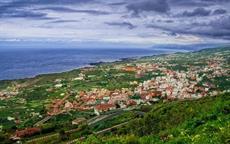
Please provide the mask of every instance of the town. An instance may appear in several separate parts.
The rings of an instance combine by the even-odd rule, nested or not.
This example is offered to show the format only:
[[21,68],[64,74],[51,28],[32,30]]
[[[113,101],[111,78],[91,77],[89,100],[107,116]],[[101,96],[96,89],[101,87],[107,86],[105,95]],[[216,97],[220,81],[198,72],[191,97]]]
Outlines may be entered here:
[[[124,64],[126,65],[119,65],[115,68],[127,72],[131,72],[135,73],[135,78],[140,78],[146,74],[150,72],[155,75],[154,77],[141,83],[134,81],[130,82],[131,85],[136,85],[135,89],[127,88],[117,89],[113,91],[104,88],[100,89],[94,88],[90,91],[81,91],[75,96],[76,100],[71,102],[67,100],[66,101],[67,97],[60,99],[54,101],[49,108],[50,112],[47,113],[50,115],[56,115],[69,110],[74,109],[83,111],[86,110],[94,110],[95,114],[100,115],[100,113],[118,108],[126,108],[142,104],[151,104],[151,102],[155,102],[161,99],[171,100],[176,99],[182,100],[185,99],[195,99],[210,95],[210,96],[214,96],[222,92],[218,91],[215,84],[210,82],[201,82],[206,78],[222,77],[226,76],[229,77],[229,68],[225,68],[224,66],[225,61],[220,55],[208,59],[201,69],[199,66],[184,65],[188,69],[185,71],[183,70],[179,71],[166,68],[167,67],[174,66],[177,64],[172,64],[166,63],[164,59],[159,61],[158,63],[151,63],[147,62],[134,65]],[[80,73],[78,78],[75,78],[75,80],[84,80],[84,74]],[[175,58],[171,55],[168,60]],[[135,99],[131,97],[135,95]],[[56,87],[61,86],[57,84]]]
[[[159,101],[190,100],[197,99],[208,96],[214,96],[223,93],[230,92],[229,84],[230,74],[229,58],[230,52],[228,48],[219,49],[190,53],[181,53],[159,56],[144,57],[139,59],[99,64],[94,67],[88,67],[60,74],[39,76],[28,80],[9,81],[5,82],[0,90],[0,108],[1,116],[0,131],[8,130],[11,138],[15,140],[19,140],[25,137],[29,137],[36,133],[40,133],[43,126],[50,123],[69,123],[72,125],[77,125],[83,121],[88,121],[92,118],[103,119],[103,115],[106,116],[121,110],[127,111],[131,111],[143,105],[153,105]],[[59,121],[54,118],[62,115],[68,115],[66,119],[64,118]],[[16,132],[12,134],[8,129],[12,129],[12,125],[16,127]],[[13,111],[10,106],[14,102]]]

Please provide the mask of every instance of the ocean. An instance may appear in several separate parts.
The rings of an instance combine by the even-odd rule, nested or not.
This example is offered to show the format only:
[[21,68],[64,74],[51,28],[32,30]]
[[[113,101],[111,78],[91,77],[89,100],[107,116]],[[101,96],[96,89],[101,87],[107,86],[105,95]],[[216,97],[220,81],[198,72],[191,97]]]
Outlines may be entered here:
[[80,48],[72,49],[74,48],[68,49],[48,49],[50,48],[44,49],[28,49],[30,48],[25,49],[19,48],[21,49],[0,49],[0,80],[6,80],[19,79],[33,77],[40,74],[54,73],[67,71],[85,66],[89,66],[90,63],[103,62],[110,62],[122,59],[123,58],[138,58],[138,57],[154,55],[165,54],[177,52],[183,52],[186,50],[178,49],[167,49],[141,48],[127,48],[129,49],[123,48],[107,48],[109,49],[101,48]]

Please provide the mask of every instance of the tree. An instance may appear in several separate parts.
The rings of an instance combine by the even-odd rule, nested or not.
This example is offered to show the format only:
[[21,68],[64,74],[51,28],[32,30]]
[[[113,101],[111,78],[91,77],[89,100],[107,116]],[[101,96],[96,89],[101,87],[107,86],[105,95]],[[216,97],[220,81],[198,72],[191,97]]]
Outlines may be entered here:
[[60,138],[62,141],[68,140],[68,135],[64,130],[60,130],[59,132]]

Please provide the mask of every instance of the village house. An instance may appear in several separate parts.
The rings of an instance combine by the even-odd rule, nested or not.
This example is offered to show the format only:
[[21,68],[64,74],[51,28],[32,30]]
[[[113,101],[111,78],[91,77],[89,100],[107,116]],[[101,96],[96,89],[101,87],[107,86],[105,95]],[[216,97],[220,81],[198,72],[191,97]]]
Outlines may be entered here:
[[72,103],[68,101],[67,100],[64,106],[64,109],[69,110],[73,108],[74,107]]
[[135,66],[126,66],[122,68],[123,71],[130,72],[136,72],[137,71],[137,67]]
[[136,106],[137,104],[138,103],[134,100],[131,99],[127,101],[127,106]]
[[57,88],[61,88],[63,85],[61,84],[57,84],[53,87]]
[[97,115],[101,115],[99,114],[105,112],[116,109],[116,106],[113,104],[98,104],[100,105],[96,105],[94,108],[94,113]]
[[72,125],[79,125],[87,121],[86,120],[85,118],[78,118],[72,121]]
[[84,80],[85,78],[85,74],[81,73],[80,73],[78,77],[74,78],[73,81],[80,80]]
[[12,140],[20,140],[20,139],[28,136],[32,136],[33,135],[41,132],[41,129],[39,128],[27,128],[23,130],[18,130],[16,131],[14,136],[11,137]]
[[[62,108],[63,106],[64,108],[65,101],[69,96],[70,95],[66,95],[63,99],[57,99],[52,102],[52,103],[49,107],[47,114],[50,115],[56,115],[61,113],[64,112]],[[71,105],[70,103],[67,103],[66,107],[67,105],[67,107]]]

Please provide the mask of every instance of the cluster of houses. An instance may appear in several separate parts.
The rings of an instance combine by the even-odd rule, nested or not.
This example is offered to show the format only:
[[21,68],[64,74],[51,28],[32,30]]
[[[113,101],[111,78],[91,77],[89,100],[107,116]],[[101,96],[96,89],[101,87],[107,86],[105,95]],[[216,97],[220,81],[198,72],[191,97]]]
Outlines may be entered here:
[[20,84],[16,82],[12,82],[11,85],[7,86],[6,88],[1,90],[0,88],[0,100],[10,99],[8,98],[10,98],[18,95],[20,90],[21,89],[29,85],[30,84],[24,83],[22,83]]
[[53,115],[57,115],[62,113],[66,111],[62,108],[65,108],[62,106],[66,105],[66,100],[68,103],[67,99],[69,95],[66,95],[64,98],[60,99],[56,99],[52,102],[53,103],[49,105],[51,106],[49,106],[47,114],[52,116]]
[[7,90],[9,89],[0,91],[0,100],[2,100],[10,98],[15,96],[19,94],[17,93],[19,93],[17,89],[14,89],[10,88],[12,89]]
[[[150,79],[140,83],[136,81],[129,83],[137,86],[135,89],[123,88],[123,89],[111,91],[106,89],[99,89],[95,88],[90,91],[81,91],[77,93],[76,99],[70,102],[66,98],[54,100],[52,104],[50,105],[48,115],[57,115],[63,112],[70,110],[78,110],[82,111],[87,110],[94,110],[95,114],[99,115],[101,113],[119,108],[126,108],[144,103],[155,102],[161,99],[189,99],[200,98],[205,96],[209,94],[217,94],[217,91],[214,91],[215,85],[209,82],[202,83],[204,77],[211,77],[226,75],[228,71],[221,66],[222,63],[215,59],[212,59],[206,62],[208,63],[201,66],[182,65],[188,69],[183,71],[169,69],[167,66],[175,66],[175,64],[170,64],[164,59],[158,58],[158,61],[154,64],[150,62],[140,63],[133,65],[124,65],[117,67],[125,72],[134,72],[137,79],[144,76],[148,72],[156,73],[159,72],[162,74],[154,76]],[[81,74],[73,80],[84,80],[85,75]],[[139,98],[132,98],[135,94]],[[171,56],[166,59],[170,60]]]
[[[152,92],[158,92],[161,97],[161,98],[172,99],[189,99],[200,98],[209,94],[210,95],[215,95],[219,92],[212,90],[216,88],[216,87],[213,83],[207,82],[203,83],[203,78],[206,77],[210,78],[222,76],[228,74],[227,69],[223,69],[220,65],[221,63],[216,62],[212,62],[211,64],[204,65],[204,68],[200,68],[195,70],[194,67],[188,66],[188,71],[175,71],[167,69],[164,67],[158,67],[158,71],[159,69],[163,74],[163,76],[158,76],[139,84],[139,86],[135,89],[135,93],[139,93],[141,95]],[[150,96],[148,96],[148,98],[153,98]]]
[[202,72],[206,73],[208,78],[213,78],[223,76],[229,76],[229,73],[230,69],[228,68],[224,68],[224,62],[221,62],[217,59],[219,58],[214,58],[212,59],[207,62],[207,66],[203,69],[199,70]]
[[130,65],[129,65],[121,67],[117,67],[117,68],[122,70],[126,72],[133,72],[135,73],[135,77],[138,78],[140,78],[144,76],[146,72],[150,72],[157,71],[159,69],[159,65],[158,64],[146,63],[138,63],[140,64]]
[[198,75],[194,75],[188,72],[184,73],[167,70],[168,71],[164,71],[165,76],[158,76],[149,80],[145,81],[138,86],[135,90],[135,92],[140,94],[147,93],[150,91],[155,91],[156,94],[154,96],[158,94],[159,97],[159,94],[162,98],[171,99],[183,99],[198,98],[202,97],[206,95],[210,88],[211,87],[205,87],[207,88],[198,85],[198,83],[202,80]]
[[81,111],[88,110],[94,110],[97,115],[98,115],[103,112],[104,112],[118,108],[127,108],[128,106],[135,105],[138,103],[133,100],[129,97],[133,95],[133,93],[130,89],[124,88],[120,90],[116,90],[112,91],[105,89],[97,89],[95,88],[90,91],[86,92],[87,91],[81,91],[76,95],[76,99],[75,100],[71,102],[67,100],[67,96],[62,99],[57,99],[52,102],[49,107],[48,115],[57,115],[64,112],[71,110],[77,110]]

